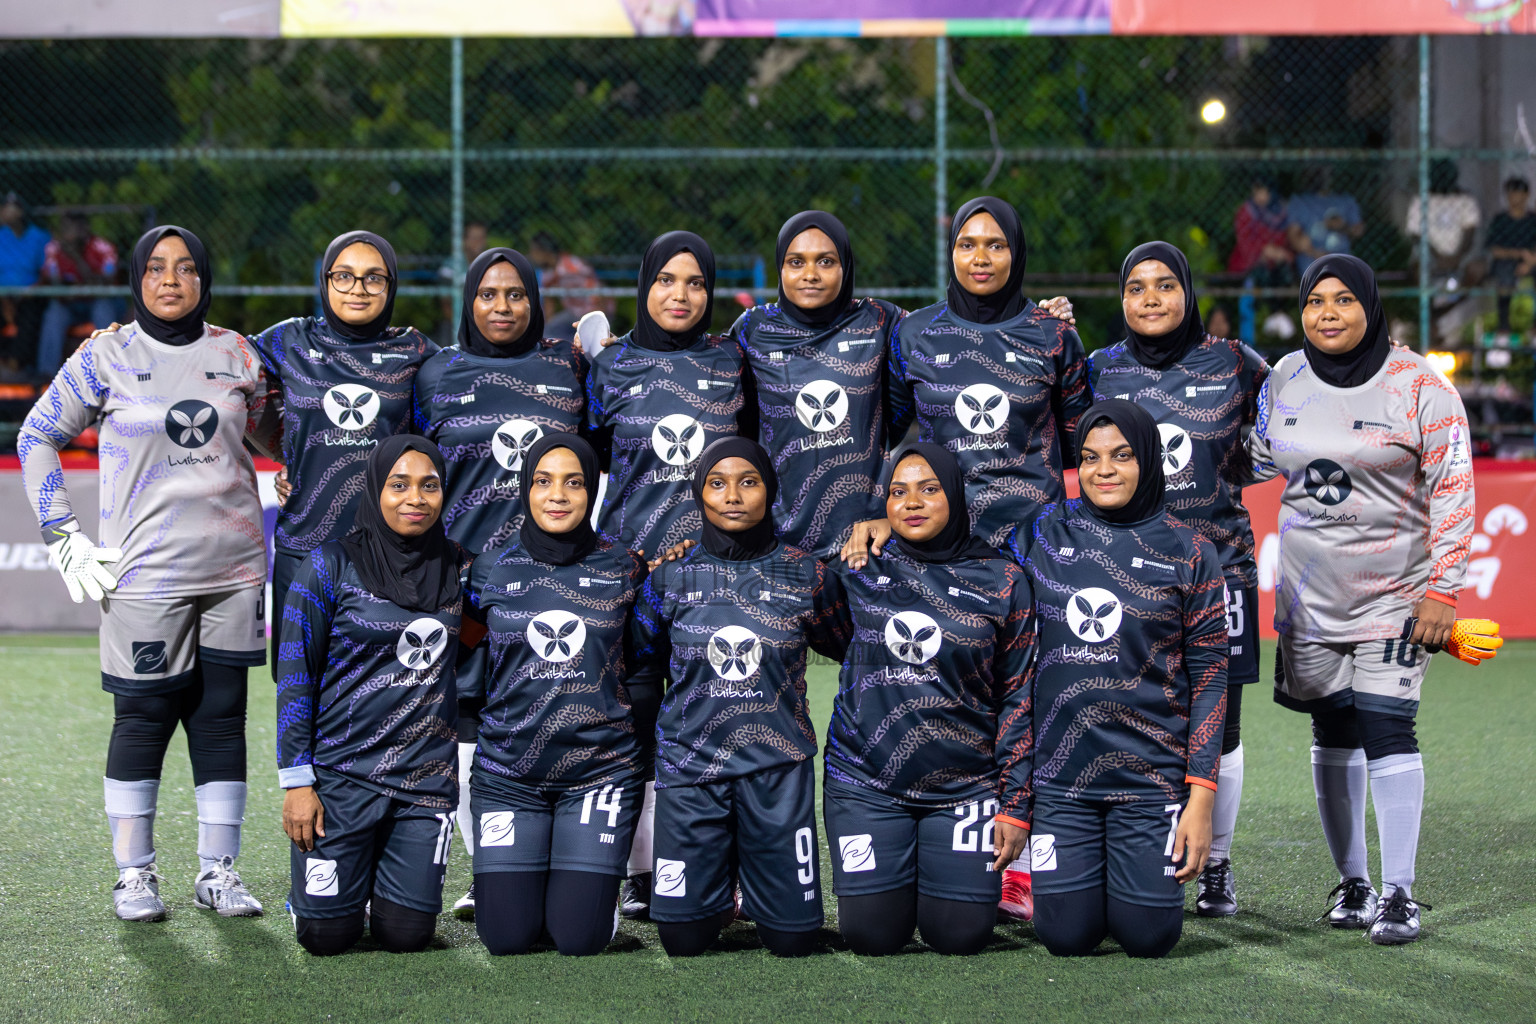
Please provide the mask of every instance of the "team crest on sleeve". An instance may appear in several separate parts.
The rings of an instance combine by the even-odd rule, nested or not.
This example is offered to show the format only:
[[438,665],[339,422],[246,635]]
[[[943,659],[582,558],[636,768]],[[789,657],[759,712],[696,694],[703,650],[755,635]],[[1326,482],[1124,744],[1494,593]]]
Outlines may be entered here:
[[975,434],[990,434],[1004,427],[1010,411],[1010,403],[1006,394],[994,384],[978,383],[965,388],[956,399],[955,412],[958,419],[968,432]]
[[694,462],[703,451],[705,430],[699,420],[684,414],[673,414],[662,418],[653,429],[651,440],[654,452],[668,465],[685,466]]
[[884,632],[884,638],[887,646],[898,659],[911,664],[923,664],[936,656],[942,644],[942,633],[936,621],[925,613],[913,611],[902,611],[888,618]]
[[403,631],[398,641],[396,650],[398,660],[409,669],[425,669],[435,664],[442,655],[447,646],[448,628],[437,620],[429,617],[422,617],[411,622]]
[[322,399],[323,410],[334,425],[348,431],[363,430],[372,424],[381,410],[377,394],[373,389],[357,384],[338,384],[329,389]]
[[218,427],[217,411],[208,403],[196,400],[185,400],[174,405],[169,409],[165,423],[168,437],[178,446],[189,449],[200,448],[212,439]]
[[525,419],[515,418],[506,421],[496,428],[492,438],[492,454],[503,469],[513,472],[520,471],[526,454],[534,442],[543,436],[544,430],[537,424]]
[[834,429],[843,423],[848,413],[848,400],[845,390],[834,382],[826,380],[816,380],[807,384],[799,391],[795,403],[796,416],[805,427],[817,432],[824,432]]
[[1109,591],[1101,588],[1086,588],[1075,593],[1067,604],[1067,623],[1078,638],[1090,643],[1102,643],[1116,634],[1122,618],[1122,601]]
[[1308,465],[1305,474],[1304,486],[1307,494],[1325,506],[1337,505],[1344,501],[1352,491],[1352,484],[1346,471],[1336,463],[1327,459],[1317,459]]
[[1193,446],[1188,432],[1175,424],[1159,423],[1158,429],[1162,445],[1162,463],[1165,474],[1174,475],[1183,470],[1190,460]]
[[745,680],[755,674],[760,666],[762,655],[761,639],[745,627],[732,625],[721,628],[710,639],[707,650],[708,660],[720,678],[731,681]]
[[562,662],[571,660],[582,649],[586,631],[584,621],[578,616],[565,610],[551,610],[539,614],[531,620],[526,632],[528,642],[543,661]]

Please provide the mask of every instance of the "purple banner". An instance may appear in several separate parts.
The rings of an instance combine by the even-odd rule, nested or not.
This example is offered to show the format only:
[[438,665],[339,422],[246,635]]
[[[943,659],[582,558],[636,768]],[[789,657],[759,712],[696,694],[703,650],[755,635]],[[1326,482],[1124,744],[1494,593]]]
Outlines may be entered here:
[[836,14],[812,10],[801,0],[696,0],[696,17],[702,21],[755,21],[984,19],[1076,20],[1109,19],[1111,0],[842,0],[831,8]]

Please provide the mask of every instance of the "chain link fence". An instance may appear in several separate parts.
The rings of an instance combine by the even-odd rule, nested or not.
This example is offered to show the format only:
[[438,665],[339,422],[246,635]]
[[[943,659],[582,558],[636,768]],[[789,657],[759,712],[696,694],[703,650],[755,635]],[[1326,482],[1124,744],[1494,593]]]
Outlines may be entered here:
[[[1378,268],[1397,338],[1442,350],[1496,445],[1531,423],[1531,280],[1493,263],[1488,234],[1507,176],[1536,177],[1520,87],[1536,100],[1531,72],[1509,71],[1512,86],[1467,85],[1437,47],[1485,44],[1420,37],[1254,38],[1041,37],[926,39],[277,40],[0,42],[0,73],[10,95],[0,110],[0,192],[18,192],[33,222],[80,255],[86,228],[123,254],[150,223],[182,223],[205,239],[215,263],[214,321],[248,333],[314,308],[318,257],[331,236],[362,225],[390,237],[401,257],[402,289],[395,319],[449,337],[466,225],[484,224],[491,243],[527,248],[540,231],[591,265],[623,328],[632,320],[637,258],[652,235],[679,226],[709,238],[721,261],[717,329],[741,308],[731,297],[774,295],[773,239],[786,216],[811,206],[837,212],[855,239],[860,289],[916,308],[938,295],[947,270],[947,214],[969,196],[992,191],[1019,205],[1029,241],[1029,295],[1072,295],[1090,349],[1121,337],[1116,277],[1122,255],[1142,239],[1166,237],[1189,253],[1207,313],[1272,356],[1299,345],[1295,290],[1298,267],[1315,251],[1350,249]],[[121,296],[123,267],[51,276],[0,281],[4,370],[17,379],[36,372],[37,338],[50,301],[67,305],[75,335],[90,296]],[[1506,65],[1536,67],[1536,39],[1498,40]],[[1511,293],[1508,324],[1498,323],[1500,291]],[[1409,231],[1428,212],[1428,238]]]

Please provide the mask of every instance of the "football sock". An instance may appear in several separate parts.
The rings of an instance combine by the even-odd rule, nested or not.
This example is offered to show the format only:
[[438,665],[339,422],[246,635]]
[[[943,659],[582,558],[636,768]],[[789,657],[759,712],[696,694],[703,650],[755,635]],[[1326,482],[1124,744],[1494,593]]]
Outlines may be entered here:
[[1365,837],[1365,818],[1367,781],[1366,758],[1363,750],[1312,746],[1312,757],[1314,785],[1323,831],[1341,878],[1369,878]]
[[1037,937],[1053,956],[1089,956],[1108,934],[1106,890],[1102,885],[1085,889],[1056,894],[1036,894],[1034,925]]
[[990,942],[997,917],[995,904],[942,899],[918,893],[916,909],[917,926],[924,942],[938,953],[949,955],[973,955],[980,952]]
[[858,955],[873,956],[898,954],[912,939],[916,928],[918,899],[915,882],[896,889],[874,894],[838,897],[838,929],[851,950]]
[[1243,784],[1244,750],[1240,743],[1236,749],[1221,756],[1212,820],[1212,839],[1210,853],[1210,860],[1228,860],[1240,806]]
[[1149,907],[1129,903],[1110,896],[1107,902],[1107,921],[1110,933],[1131,958],[1161,958],[1169,953],[1181,938],[1183,913],[1183,907]]
[[148,867],[155,859],[153,828],[159,784],[159,780],[121,781],[105,777],[104,782],[105,807],[113,839],[113,855],[119,870]]
[[206,872],[219,863],[223,857],[237,858],[240,850],[241,832],[247,796],[246,782],[221,781],[204,783],[195,788],[198,822],[198,854],[201,872]]
[[617,901],[623,879],[616,875],[605,875],[592,872],[556,869],[549,872],[544,893],[544,922],[560,954],[571,956],[596,955],[604,950],[615,935],[619,919]]
[[1393,888],[1401,887],[1411,898],[1423,802],[1424,782],[1422,754],[1391,754],[1368,762],[1372,799],[1377,820],[1384,898]]
[[490,955],[499,956],[524,953],[539,939],[545,924],[546,887],[550,873],[543,871],[480,872],[473,877],[476,899],[475,926],[480,940]]
[[655,785],[653,781],[649,781],[644,784],[643,801],[625,874],[630,877],[651,872],[653,867],[653,848],[655,813]]
[[456,812],[458,830],[467,853],[473,857],[476,832],[470,805],[470,782],[473,758],[477,747],[475,742],[459,742],[458,750],[459,801]]

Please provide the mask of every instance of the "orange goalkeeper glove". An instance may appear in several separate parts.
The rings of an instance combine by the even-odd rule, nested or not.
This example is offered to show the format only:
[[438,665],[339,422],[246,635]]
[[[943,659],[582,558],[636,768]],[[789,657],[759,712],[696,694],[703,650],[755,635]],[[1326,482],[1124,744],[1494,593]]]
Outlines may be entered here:
[[1505,641],[1499,636],[1500,625],[1491,619],[1457,619],[1453,627],[1451,640],[1445,645],[1445,650],[1454,657],[1475,666],[1495,657]]

